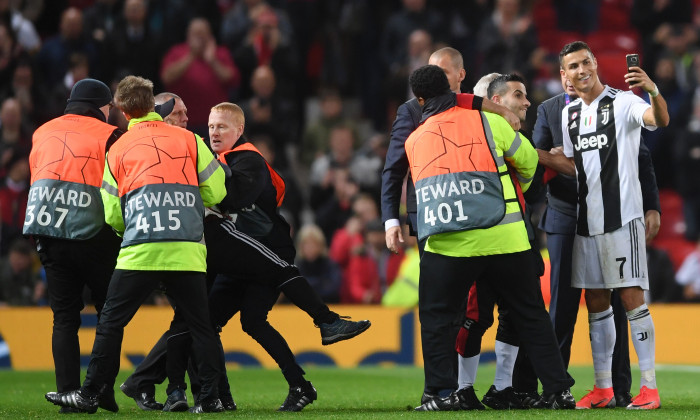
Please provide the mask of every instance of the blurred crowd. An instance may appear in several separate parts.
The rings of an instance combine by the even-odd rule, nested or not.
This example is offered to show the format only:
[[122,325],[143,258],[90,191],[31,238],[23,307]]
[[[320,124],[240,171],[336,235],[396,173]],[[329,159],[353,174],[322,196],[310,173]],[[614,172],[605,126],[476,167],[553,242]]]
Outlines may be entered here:
[[[569,40],[585,39],[597,53],[602,81],[621,89],[625,53],[639,52],[642,64],[668,102],[671,127],[642,135],[652,153],[659,188],[680,197],[679,222],[671,234],[688,244],[700,240],[700,105],[700,0],[593,0],[582,2],[555,0],[411,0],[0,0],[0,305],[46,305],[44,277],[32,244],[21,236],[29,182],[28,155],[34,128],[62,114],[73,84],[89,76],[113,86],[129,73],[153,80],[156,92],[170,91],[180,95],[187,106],[188,128],[206,138],[209,109],[224,100],[240,104],[246,115],[246,135],[287,181],[287,195],[281,211],[294,227],[298,267],[327,303],[367,303],[411,306],[417,304],[418,258],[414,239],[406,235],[405,249],[397,254],[387,251],[379,208],[382,170],[392,123],[398,106],[411,97],[407,75],[427,62],[432,51],[450,45],[463,53],[467,75],[461,91],[468,93],[483,74],[519,72],[528,82],[531,106],[525,130],[533,128],[537,104],[561,91],[557,51]],[[650,247],[651,301],[700,301],[700,245],[673,259],[661,248]],[[126,129],[126,122],[115,108],[108,122]]]

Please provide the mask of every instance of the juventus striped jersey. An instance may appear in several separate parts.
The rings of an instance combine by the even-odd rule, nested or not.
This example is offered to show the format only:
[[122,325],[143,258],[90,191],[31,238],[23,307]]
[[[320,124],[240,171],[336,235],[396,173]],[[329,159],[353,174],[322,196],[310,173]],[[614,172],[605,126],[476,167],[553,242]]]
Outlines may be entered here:
[[[594,101],[587,105],[579,98],[566,106],[562,112],[563,143],[565,156],[574,158],[578,188],[578,204],[577,235],[591,236],[614,231],[635,218],[643,217],[642,197],[638,174],[638,158],[644,112],[651,106],[630,91],[622,91],[606,85],[603,91]],[[656,129],[651,126],[645,128]]]

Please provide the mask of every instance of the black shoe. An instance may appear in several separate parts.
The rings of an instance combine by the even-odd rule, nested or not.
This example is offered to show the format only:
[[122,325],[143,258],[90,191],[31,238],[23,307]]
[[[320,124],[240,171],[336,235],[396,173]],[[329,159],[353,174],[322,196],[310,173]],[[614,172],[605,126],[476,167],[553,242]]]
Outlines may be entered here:
[[441,397],[437,396],[425,403],[415,408],[414,411],[455,411],[459,409],[459,405],[457,396],[455,392],[453,392],[446,397]]
[[225,411],[232,411],[237,410],[237,406],[232,396],[233,395],[227,394],[229,395],[224,395],[220,397],[220,400]]
[[626,407],[630,404],[631,404],[632,399],[632,395],[628,392],[623,392],[621,393],[617,393],[615,394],[616,406],[619,407]]
[[81,413],[85,413],[85,411],[77,408],[69,407],[61,407],[59,410],[59,414],[70,414]]
[[492,385],[482,399],[481,402],[485,405],[495,410],[501,410],[518,409],[522,408],[521,401],[515,397],[514,391],[512,387],[507,387],[499,391]]
[[428,392],[423,391],[425,392],[422,394],[421,401],[420,400],[421,405],[424,404],[432,399],[436,398],[437,396],[437,394],[433,394]]
[[187,411],[189,407],[186,396],[185,391],[181,389],[177,388],[172,391],[168,395],[167,399],[162,411],[169,412],[174,412]]
[[64,407],[70,407],[79,409],[91,414],[96,412],[98,407],[97,396],[89,397],[83,395],[80,390],[73,390],[75,391],[63,392],[50,392],[44,395],[46,399],[56,405]]
[[514,391],[514,395],[516,399],[520,401],[521,408],[526,409],[533,408],[534,404],[541,399],[540,394],[535,391],[528,392],[526,391]]
[[457,397],[458,407],[459,410],[484,410],[485,408],[476,395],[473,386],[468,386],[470,387],[463,388],[459,390],[455,393]]
[[224,407],[220,399],[218,398],[214,400],[205,401],[197,404],[193,407],[189,409],[189,413],[210,413],[221,412],[225,411]]
[[317,391],[309,381],[304,385],[300,386],[290,387],[288,395],[283,404],[279,407],[277,411],[299,412],[307,405],[313,403],[317,398]]
[[133,399],[141,410],[148,411],[162,410],[164,406],[163,404],[156,401],[155,396],[149,393],[145,392],[140,392],[130,387],[126,383],[120,384],[120,390],[127,396]]
[[369,320],[353,321],[347,320],[346,317],[340,317],[331,323],[323,323],[319,325],[322,338],[322,345],[328,345],[357,336],[369,328],[371,324]]
[[533,406],[533,408],[556,409],[575,409],[576,405],[576,401],[571,394],[569,389],[556,393],[548,394],[543,393],[541,398]]
[[104,385],[98,397],[98,407],[115,413],[119,411],[119,407],[115,400],[114,394],[114,390],[106,385]]

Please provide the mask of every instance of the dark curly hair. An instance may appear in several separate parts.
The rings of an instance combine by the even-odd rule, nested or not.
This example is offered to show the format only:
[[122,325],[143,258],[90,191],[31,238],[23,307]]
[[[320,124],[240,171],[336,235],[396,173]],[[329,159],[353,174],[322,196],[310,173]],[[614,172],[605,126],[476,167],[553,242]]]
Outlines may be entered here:
[[426,100],[435,97],[445,94],[450,92],[450,86],[444,71],[439,67],[435,65],[426,65],[415,70],[410,76],[409,81],[412,90],[415,96]]

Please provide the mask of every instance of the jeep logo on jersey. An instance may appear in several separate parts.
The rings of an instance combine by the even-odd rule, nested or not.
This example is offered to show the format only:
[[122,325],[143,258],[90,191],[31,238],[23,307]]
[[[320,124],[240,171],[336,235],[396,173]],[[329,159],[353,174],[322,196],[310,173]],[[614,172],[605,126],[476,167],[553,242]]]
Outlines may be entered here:
[[605,134],[601,134],[597,135],[594,134],[588,137],[584,136],[577,136],[577,141],[574,145],[575,150],[583,152],[591,150],[598,150],[608,146],[608,139]]

